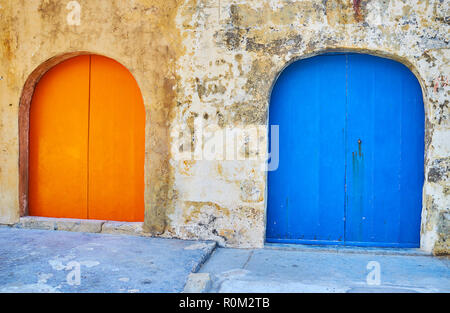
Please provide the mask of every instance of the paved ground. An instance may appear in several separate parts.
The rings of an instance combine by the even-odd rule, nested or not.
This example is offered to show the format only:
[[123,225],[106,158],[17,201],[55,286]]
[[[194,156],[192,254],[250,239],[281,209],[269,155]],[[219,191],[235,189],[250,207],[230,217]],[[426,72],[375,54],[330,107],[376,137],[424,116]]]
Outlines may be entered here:
[[413,250],[353,249],[349,248],[339,249],[329,249],[308,247],[303,249],[269,248],[253,250],[225,249],[221,248],[214,251],[210,258],[202,267],[199,272],[209,273],[212,278],[212,287],[209,292],[450,292],[450,260],[446,258],[441,258],[426,256],[421,252]]
[[450,292],[450,259],[427,256],[418,250],[369,249],[276,245],[269,245],[263,249],[251,250],[218,248],[211,254],[216,244],[209,242],[139,237],[135,236],[22,229],[0,227],[0,292],[182,292],[188,276],[191,272],[209,273],[212,279],[210,292]]
[[0,227],[0,292],[179,292],[183,290],[188,275],[200,265],[211,252],[215,244],[210,242],[188,241],[169,239],[149,238],[134,236],[35,230]]

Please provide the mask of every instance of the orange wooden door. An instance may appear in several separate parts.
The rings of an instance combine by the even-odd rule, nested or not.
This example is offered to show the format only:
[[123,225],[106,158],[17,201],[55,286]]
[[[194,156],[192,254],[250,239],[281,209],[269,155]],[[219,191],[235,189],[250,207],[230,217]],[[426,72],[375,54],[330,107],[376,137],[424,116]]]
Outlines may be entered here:
[[29,149],[29,215],[52,217],[87,218],[87,202],[88,114],[89,92],[89,56],[81,56],[63,62],[48,71],[41,79],[36,87],[30,108]]
[[83,218],[125,221],[142,221],[144,216],[144,177],[145,115],[142,98],[138,87],[134,79],[127,69],[112,59],[94,55],[75,57],[59,64],[46,73],[36,87],[30,110],[29,209],[30,215],[54,217]]
[[96,219],[105,219],[123,221],[143,221],[144,215],[144,178],[145,114],[143,100],[136,82],[127,69],[116,61],[105,57],[93,55],[91,59],[91,88],[89,142],[89,218]]

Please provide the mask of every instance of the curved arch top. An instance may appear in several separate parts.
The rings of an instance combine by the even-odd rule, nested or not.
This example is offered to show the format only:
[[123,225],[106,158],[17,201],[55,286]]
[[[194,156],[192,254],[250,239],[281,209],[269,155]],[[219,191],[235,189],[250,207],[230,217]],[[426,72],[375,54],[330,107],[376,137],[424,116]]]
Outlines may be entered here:
[[321,56],[334,55],[363,55],[397,63],[404,66],[407,69],[414,75],[421,87],[422,93],[422,99],[425,104],[426,89],[424,80],[415,65],[408,59],[382,50],[362,49],[353,49],[346,47],[334,47],[330,48],[318,49],[317,50],[307,54],[297,55],[290,58],[288,62],[284,63],[282,67],[278,69],[273,77],[269,93],[269,100],[276,83],[281,74],[289,67],[293,64],[303,60],[305,60]]

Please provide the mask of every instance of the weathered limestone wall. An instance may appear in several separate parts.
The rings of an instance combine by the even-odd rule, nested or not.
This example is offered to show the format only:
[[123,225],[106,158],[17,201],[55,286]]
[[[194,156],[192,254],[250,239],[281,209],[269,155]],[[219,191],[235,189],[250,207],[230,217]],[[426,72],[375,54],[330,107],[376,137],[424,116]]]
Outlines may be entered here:
[[[449,171],[450,153],[449,88],[447,82],[449,71],[449,3],[444,1],[350,1],[223,1],[187,1],[180,7],[176,21],[182,35],[186,52],[178,61],[177,71],[180,77],[177,97],[179,104],[174,110],[174,123],[190,123],[193,118],[203,118],[203,123],[236,128],[267,124],[268,103],[271,87],[280,71],[292,61],[331,50],[364,52],[388,57],[404,63],[416,74],[423,89],[426,114],[426,180],[424,188],[424,206],[422,220],[422,248],[429,251],[434,248],[436,253],[449,251],[449,209],[450,199]],[[203,161],[171,162],[174,169],[174,188],[176,196],[170,217],[169,233],[184,237],[214,238],[223,244],[243,247],[262,246],[264,238],[266,177],[255,161]],[[260,147],[260,157],[265,153],[265,131]]]
[[[425,182],[424,186],[421,245],[423,249],[439,254],[449,252],[450,180],[450,125],[448,76],[450,72],[449,32],[450,3],[443,0],[246,0],[136,0],[132,1],[80,0],[81,12],[80,25],[67,25],[67,15],[72,11],[66,7],[69,1],[35,0],[10,0],[0,2],[1,52],[0,62],[0,223],[16,223],[19,217],[18,132],[19,103],[23,87],[30,74],[46,60],[66,53],[83,51],[105,55],[122,63],[132,72],[142,91],[147,113],[146,174],[146,212],[145,229],[154,234],[169,237],[212,239],[223,245],[241,247],[261,247],[264,241],[266,200],[266,173],[260,169],[267,152],[267,124],[270,90],[279,72],[292,61],[332,50],[363,52],[388,57],[402,62],[413,71],[422,86],[426,116]],[[198,133],[199,125],[236,133],[257,127],[257,146],[242,145],[235,149],[227,143],[220,159],[201,158],[197,152],[207,144]],[[190,148],[194,151],[192,161],[178,156]],[[181,142],[178,137],[181,128],[193,135]],[[208,140],[220,146],[220,139]]]

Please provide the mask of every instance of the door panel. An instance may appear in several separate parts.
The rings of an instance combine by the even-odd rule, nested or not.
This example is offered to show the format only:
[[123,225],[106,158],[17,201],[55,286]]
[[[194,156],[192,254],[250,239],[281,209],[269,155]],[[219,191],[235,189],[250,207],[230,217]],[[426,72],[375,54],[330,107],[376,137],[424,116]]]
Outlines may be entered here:
[[30,109],[29,148],[29,214],[39,216],[77,218],[87,218],[87,190],[88,122],[89,84],[89,56],[80,56],[60,63],[45,74],[36,86]]
[[35,90],[30,110],[29,214],[38,216],[99,219],[125,221],[143,221],[144,213],[144,196],[145,114],[142,98],[137,84],[129,71],[124,67],[111,59],[99,56],[80,56],[68,60],[54,67],[42,77]]
[[348,192],[346,234],[346,241],[364,243],[383,246],[419,246],[421,201],[423,178],[423,146],[424,115],[420,87],[414,75],[403,65],[395,61],[367,55],[348,55],[348,154],[347,162],[349,170],[347,174]]
[[372,246],[419,247],[422,202],[424,135],[424,112],[420,85],[415,77],[405,66],[392,60],[361,54],[334,54],[307,59],[293,63],[282,72],[272,91],[269,115],[269,125],[280,125],[280,161],[278,170],[268,173],[268,187],[267,242],[287,242],[338,244]]
[[91,61],[91,83],[89,137],[89,218],[96,219],[106,219],[122,221],[143,221],[144,215],[144,183],[145,131],[145,115],[144,106],[140,92],[136,82],[128,70],[116,61],[105,57],[93,55]]
[[279,125],[280,155],[279,169],[268,173],[268,200],[267,241],[276,242],[338,242],[343,240],[344,230],[344,207],[345,151],[344,137],[345,133],[345,55],[334,55],[307,59],[294,63],[284,70],[278,79],[272,91],[270,113],[270,125]]

